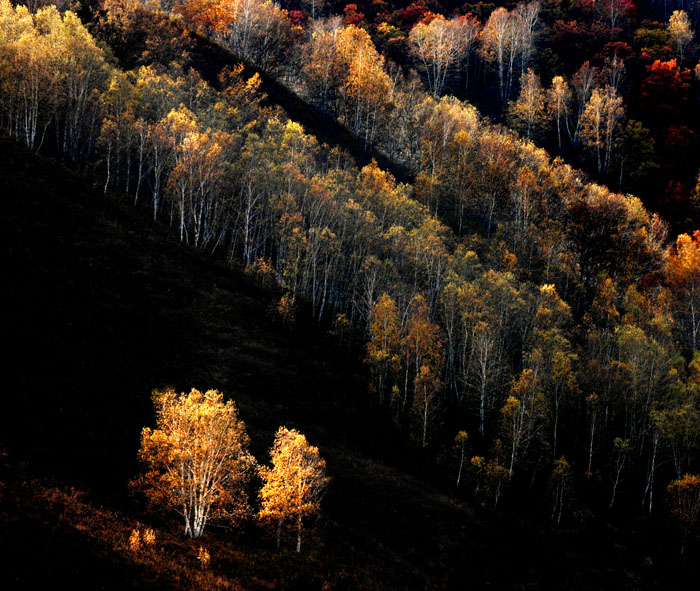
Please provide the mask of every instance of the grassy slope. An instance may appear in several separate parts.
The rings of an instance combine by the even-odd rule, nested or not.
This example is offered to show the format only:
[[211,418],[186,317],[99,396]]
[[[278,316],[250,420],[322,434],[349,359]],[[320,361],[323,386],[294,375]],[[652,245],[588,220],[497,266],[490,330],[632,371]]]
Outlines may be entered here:
[[[325,582],[331,589],[621,588],[627,578],[622,565],[629,557],[600,539],[584,560],[548,533],[530,530],[513,520],[477,511],[446,496],[420,478],[421,464],[392,429],[366,409],[363,377],[355,356],[336,346],[301,317],[295,331],[282,326],[268,311],[279,295],[263,289],[245,275],[179,245],[166,228],[151,224],[146,213],[103,196],[58,163],[30,155],[6,139],[0,139],[0,193],[2,200],[4,326],[6,341],[11,343],[3,413],[0,417],[0,440],[10,452],[1,476],[8,483],[0,509],[0,553],[7,566],[1,571],[14,588],[65,581],[78,588],[191,588],[191,580],[173,574],[159,576],[110,545],[109,537],[76,526],[64,510],[32,498],[38,488],[21,485],[30,475],[91,491],[81,514],[88,515],[105,505],[127,529],[135,518],[152,519],[172,553],[184,552],[177,521],[144,516],[127,494],[127,482],[135,473],[139,430],[153,421],[149,393],[156,386],[220,388],[237,401],[251,434],[254,453],[261,461],[279,424],[301,428],[327,459],[333,482],[324,503],[324,517],[310,537],[303,557],[272,552],[270,541],[252,526],[238,533],[210,528],[205,541],[213,550],[217,573],[247,588],[321,588]],[[29,557],[34,568],[22,568]]]

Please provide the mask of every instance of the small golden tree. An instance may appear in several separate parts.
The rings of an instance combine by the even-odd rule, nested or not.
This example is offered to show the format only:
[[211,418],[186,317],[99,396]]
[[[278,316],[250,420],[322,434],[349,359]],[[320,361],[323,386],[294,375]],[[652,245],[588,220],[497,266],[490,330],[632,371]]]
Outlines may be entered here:
[[296,551],[300,552],[301,544],[302,522],[304,518],[319,513],[321,499],[329,480],[326,474],[326,464],[319,454],[318,448],[309,445],[304,435],[294,430],[290,430],[285,427],[279,427],[270,454],[273,467],[260,467],[260,475],[264,484],[259,494],[261,506],[258,516],[261,521],[275,523],[277,528],[277,548],[279,549],[281,532],[283,523],[288,520],[296,520],[297,538]]
[[681,526],[683,534],[680,554],[684,553],[687,538],[688,534],[696,528],[700,519],[700,477],[693,474],[687,474],[682,478],[671,482],[667,487],[669,497],[668,502],[671,512],[677,519]]
[[693,32],[691,23],[687,13],[682,10],[675,10],[670,16],[667,28],[669,35],[682,62],[686,48],[693,41]]
[[394,300],[385,292],[372,307],[372,313],[370,325],[370,339],[367,345],[367,355],[366,362],[370,365],[373,378],[373,386],[379,398],[379,404],[383,405],[386,385],[389,375],[399,367],[400,327],[399,317]]
[[230,400],[224,401],[222,394],[214,389],[204,393],[192,388],[191,393],[178,395],[172,390],[154,393],[157,421],[157,428],[143,428],[139,457],[146,466],[146,472],[138,481],[153,504],[169,506],[181,514],[185,521],[185,534],[193,538],[200,538],[209,519],[218,518],[238,519],[247,512],[248,506],[244,488],[256,461],[247,451],[249,442],[244,423],[240,420],[234,403]]
[[515,127],[530,140],[536,137],[540,128],[546,120],[546,95],[541,85],[540,78],[532,69],[528,69],[520,78],[520,93],[517,99],[509,104],[509,117]]

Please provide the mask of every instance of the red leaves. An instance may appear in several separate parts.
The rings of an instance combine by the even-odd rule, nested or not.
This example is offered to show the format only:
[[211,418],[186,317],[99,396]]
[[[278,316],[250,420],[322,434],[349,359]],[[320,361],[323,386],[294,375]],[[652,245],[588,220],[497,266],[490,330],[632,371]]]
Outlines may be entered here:
[[687,69],[680,69],[675,59],[667,61],[656,60],[651,66],[647,66],[647,76],[641,84],[641,106],[650,122],[655,121],[657,125],[664,121],[671,122],[684,118],[689,101],[691,88],[691,72]]

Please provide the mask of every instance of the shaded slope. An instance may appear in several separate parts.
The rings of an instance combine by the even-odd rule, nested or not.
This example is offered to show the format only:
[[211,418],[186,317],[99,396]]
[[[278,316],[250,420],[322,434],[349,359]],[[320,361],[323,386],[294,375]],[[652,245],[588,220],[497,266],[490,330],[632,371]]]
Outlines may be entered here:
[[[301,557],[272,552],[270,542],[253,527],[239,534],[211,528],[206,541],[216,546],[222,573],[244,578],[245,587],[256,588],[404,589],[527,588],[584,589],[622,587],[626,557],[601,538],[586,560],[568,551],[563,540],[487,513],[477,517],[468,506],[452,500],[418,477],[421,463],[416,451],[404,448],[390,426],[365,409],[363,378],[355,358],[329,341],[301,317],[294,332],[283,326],[268,311],[279,295],[263,289],[244,275],[178,244],[165,228],[151,224],[146,213],[106,199],[56,162],[34,156],[0,138],[0,192],[3,196],[4,325],[12,348],[8,362],[10,378],[0,432],[9,452],[11,477],[20,481],[25,477],[19,461],[28,460],[29,471],[93,490],[95,502],[105,503],[129,518],[136,511],[126,497],[126,484],[136,471],[135,458],[141,426],[153,423],[149,390],[170,384],[179,389],[217,387],[236,399],[250,431],[255,455],[262,461],[277,425],[297,426],[322,450],[333,481],[324,503],[324,516]],[[120,557],[99,553],[83,538],[74,543],[82,553],[74,558],[64,549],[65,525],[52,524],[46,513],[19,515],[0,535],[11,567],[3,570],[14,588],[29,588],[35,582],[59,581],[77,570],[86,574],[71,582],[74,588],[115,588],[114,572],[125,573]],[[21,557],[31,557],[38,547],[54,570],[20,569]],[[117,580],[124,589],[141,587],[138,572]],[[178,521],[163,522],[167,531],[178,532]]]

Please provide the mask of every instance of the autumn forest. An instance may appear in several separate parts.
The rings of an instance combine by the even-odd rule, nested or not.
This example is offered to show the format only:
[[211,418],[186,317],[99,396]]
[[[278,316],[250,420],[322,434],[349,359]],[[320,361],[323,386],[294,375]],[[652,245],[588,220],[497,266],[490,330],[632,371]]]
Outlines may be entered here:
[[271,0],[28,0],[0,0],[0,194],[7,210],[2,215],[9,381],[0,420],[0,538],[7,589],[57,582],[84,589],[674,589],[697,584],[700,532],[700,7],[686,0],[537,0],[518,2]]

